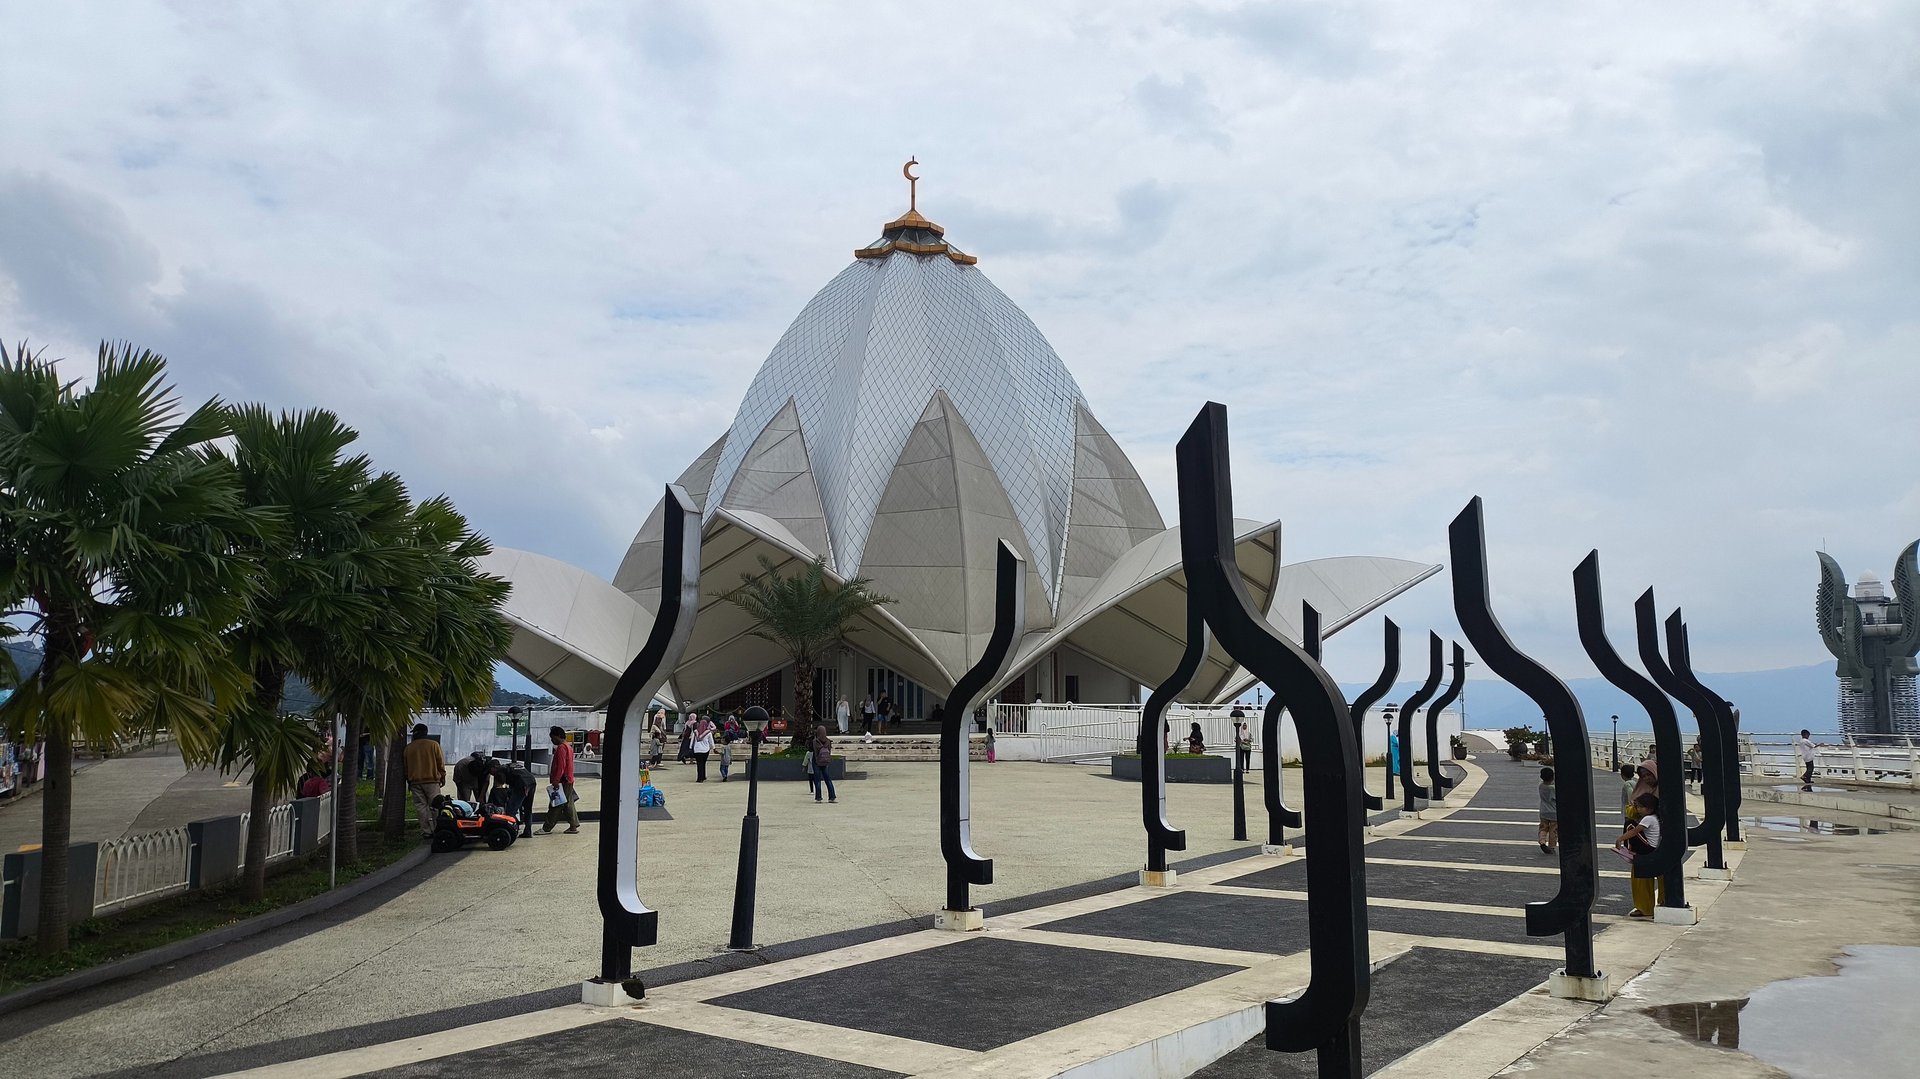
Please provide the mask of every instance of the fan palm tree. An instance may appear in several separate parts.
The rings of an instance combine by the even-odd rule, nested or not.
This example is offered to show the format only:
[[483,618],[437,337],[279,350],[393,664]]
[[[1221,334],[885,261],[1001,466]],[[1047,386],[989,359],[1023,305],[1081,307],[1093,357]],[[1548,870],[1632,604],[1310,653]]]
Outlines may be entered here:
[[476,534],[448,498],[436,497],[413,506],[404,523],[402,553],[408,571],[372,590],[379,616],[352,638],[333,641],[314,682],[326,706],[361,721],[372,739],[393,742],[382,810],[383,831],[393,840],[402,836],[407,793],[403,757],[407,724],[424,708],[467,716],[491,703],[494,664],[511,645],[512,629],[499,611],[510,589],[506,580],[479,572],[473,562],[492,551],[489,541]]
[[281,527],[259,537],[251,552],[261,567],[258,593],[248,612],[222,635],[235,666],[251,675],[250,692],[227,709],[217,724],[182,728],[182,751],[228,771],[249,770],[251,825],[246,836],[244,895],[257,900],[264,892],[270,835],[265,823],[275,801],[290,792],[318,749],[319,739],[311,718],[282,712],[281,704],[289,674],[311,679],[333,642],[348,638],[382,615],[371,589],[403,575],[408,567],[395,553],[407,510],[406,488],[393,473],[378,473],[365,455],[346,456],[359,434],[326,410],[276,414],[261,405],[233,409],[231,459],[247,505],[277,514]]
[[814,720],[812,701],[815,668],[854,633],[853,619],[862,613],[894,601],[871,590],[871,578],[853,578],[833,588],[822,557],[784,578],[770,558],[761,556],[761,574],[743,573],[741,585],[720,597],[736,605],[758,623],[752,634],[780,646],[792,661],[794,681],[793,732],[796,743],[803,744],[811,735]]
[[76,740],[108,747],[141,725],[179,726],[202,722],[244,690],[245,679],[220,643],[220,630],[243,616],[256,587],[257,565],[248,553],[257,536],[273,531],[276,516],[247,507],[231,463],[208,447],[229,431],[229,411],[215,398],[182,417],[160,355],[103,342],[90,388],[62,379],[55,364],[22,347],[11,356],[0,347],[0,603],[44,648],[43,664],[0,709],[8,728],[46,744],[38,948],[49,955],[67,947],[72,750]]

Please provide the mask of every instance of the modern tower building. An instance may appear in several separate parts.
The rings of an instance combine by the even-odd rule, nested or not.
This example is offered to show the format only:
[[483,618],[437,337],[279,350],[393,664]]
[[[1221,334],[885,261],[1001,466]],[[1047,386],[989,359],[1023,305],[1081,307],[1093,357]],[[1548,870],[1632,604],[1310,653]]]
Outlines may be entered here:
[[1920,541],[1901,552],[1893,579],[1897,599],[1890,600],[1877,576],[1863,572],[1849,597],[1844,575],[1836,560],[1820,552],[1822,573],[1816,601],[1816,615],[1823,641],[1837,659],[1839,730],[1850,735],[1920,735],[1920,698],[1916,698],[1916,652],[1920,652],[1920,567],[1915,564]]

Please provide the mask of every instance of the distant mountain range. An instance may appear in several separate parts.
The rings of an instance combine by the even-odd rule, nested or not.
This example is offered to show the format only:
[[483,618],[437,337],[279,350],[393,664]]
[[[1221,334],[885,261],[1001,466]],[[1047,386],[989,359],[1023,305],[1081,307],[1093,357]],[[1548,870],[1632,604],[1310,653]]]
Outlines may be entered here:
[[[1829,662],[1794,668],[1734,673],[1701,673],[1700,680],[1740,708],[1742,730],[1754,733],[1796,732],[1804,727],[1819,735],[1837,732],[1835,667]],[[1471,729],[1489,729],[1528,725],[1542,727],[1542,716],[1532,701],[1506,682],[1487,676],[1469,678],[1466,696],[1466,725]],[[1567,683],[1580,701],[1589,730],[1607,730],[1612,715],[1619,715],[1621,730],[1651,730],[1645,714],[1631,698],[1600,678],[1582,678]],[[1402,700],[1418,689],[1418,681],[1396,686],[1388,700]],[[1342,686],[1350,698],[1365,688],[1364,684]],[[1683,725],[1689,721],[1682,711]]]

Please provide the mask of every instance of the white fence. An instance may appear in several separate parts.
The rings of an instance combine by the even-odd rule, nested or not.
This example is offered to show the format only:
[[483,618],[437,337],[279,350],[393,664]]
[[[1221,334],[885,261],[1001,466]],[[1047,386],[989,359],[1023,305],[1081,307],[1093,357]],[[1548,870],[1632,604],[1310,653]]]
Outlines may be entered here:
[[188,889],[191,846],[187,830],[183,827],[100,843],[99,847],[95,893],[95,913],[102,913],[184,891]]
[[[996,755],[1002,759],[1064,761],[1093,758],[1136,751],[1143,704],[1039,704],[995,704],[989,708],[989,719],[996,736]],[[1203,706],[1175,704],[1167,708],[1168,744],[1175,749],[1183,748],[1193,723],[1200,723],[1206,751],[1228,756],[1234,743],[1232,705]],[[1372,759],[1385,753],[1385,726],[1376,712],[1362,725],[1363,755]],[[1292,722],[1287,717],[1280,723],[1282,760],[1298,760],[1299,753]],[[1246,708],[1246,720],[1256,742],[1252,766],[1260,766],[1262,709]],[[1443,739],[1460,731],[1460,717],[1451,710],[1441,715],[1439,730]],[[1413,739],[1416,759],[1424,760],[1426,753],[1423,715]]]
[[[1816,739],[1815,781],[1920,790],[1920,737],[1901,735],[1841,736],[1838,743],[1823,743]],[[1741,733],[1737,736],[1741,775],[1759,779],[1798,780],[1805,767],[1792,743],[1797,733]],[[1648,732],[1620,732],[1618,759],[1627,764],[1654,756],[1653,738]],[[1596,768],[1610,768],[1613,758],[1613,736],[1610,730],[1588,734]],[[1690,749],[1695,738],[1683,729],[1683,740]]]
[[[96,872],[95,913],[108,913],[189,890],[193,845],[188,829],[182,827],[100,843]],[[291,856],[295,851],[296,806],[289,802],[272,808],[267,815],[269,864]],[[333,829],[332,794],[318,798],[318,839],[327,840]],[[243,865],[251,813],[242,813],[238,857]]]

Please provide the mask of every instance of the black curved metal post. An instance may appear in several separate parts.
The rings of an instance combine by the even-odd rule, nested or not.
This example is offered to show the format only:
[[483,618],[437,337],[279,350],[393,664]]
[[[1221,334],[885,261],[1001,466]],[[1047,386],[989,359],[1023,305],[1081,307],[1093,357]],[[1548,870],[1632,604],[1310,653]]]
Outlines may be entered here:
[[1271,845],[1285,844],[1285,827],[1302,828],[1304,819],[1299,811],[1285,805],[1281,788],[1282,778],[1282,749],[1279,717],[1285,702],[1279,688],[1273,687],[1274,693],[1265,708],[1262,723],[1263,798],[1269,826],[1267,843]]
[[[1359,1020],[1370,990],[1363,858],[1361,854],[1362,811],[1359,751],[1346,703],[1331,676],[1301,648],[1273,634],[1248,595],[1234,556],[1225,408],[1209,402],[1181,440],[1177,452],[1182,551],[1190,612],[1199,611],[1226,651],[1287,702],[1299,736],[1305,804],[1315,819],[1314,838],[1306,849],[1311,981],[1295,998],[1266,1004],[1268,1048],[1287,1052],[1317,1050],[1319,1074],[1327,1079],[1360,1076]],[[1189,628],[1189,647],[1198,635]]]
[[[1605,680],[1634,698],[1648,716],[1654,736],[1656,763],[1663,774],[1676,775],[1683,766],[1678,721],[1669,697],[1650,679],[1633,668],[1617,653],[1606,634],[1598,551],[1594,550],[1580,564],[1573,573],[1577,623],[1582,646]],[[1687,906],[1684,889],[1684,842],[1671,842],[1635,859],[1632,865],[1633,877],[1662,879],[1662,905],[1678,908]],[[1684,837],[1686,814],[1684,798],[1662,799],[1659,814],[1662,836]]]
[[1441,761],[1451,756],[1443,753],[1438,741],[1438,725],[1441,714],[1458,699],[1464,689],[1465,665],[1463,648],[1456,642],[1452,644],[1451,679],[1444,693],[1427,708],[1426,732],[1429,748],[1428,774],[1430,795],[1434,800],[1444,798],[1445,792],[1455,786],[1457,781],[1442,770]]
[[1590,748],[1578,700],[1561,679],[1513,645],[1491,610],[1481,498],[1475,496],[1448,527],[1455,615],[1465,635],[1488,668],[1525,694],[1541,709],[1559,760],[1573,763],[1557,770],[1555,788],[1559,828],[1560,889],[1552,899],[1525,905],[1527,934],[1537,936],[1564,934],[1566,975],[1583,978],[1599,978],[1593,955],[1591,911],[1597,889],[1598,874]]
[[1712,694],[1690,677],[1691,672],[1680,660],[1681,654],[1677,646],[1683,624],[1681,610],[1677,608],[1665,619],[1666,663],[1672,687],[1667,690],[1694,714],[1698,727],[1702,758],[1701,791],[1704,808],[1700,824],[1688,830],[1688,844],[1708,848],[1704,869],[1724,870],[1723,832],[1726,813],[1725,781],[1729,764],[1725,759],[1725,740],[1721,733],[1717,703]]
[[643,904],[638,893],[638,784],[644,711],[685,652],[699,607],[700,517],[685,489],[670,483],[665,494],[660,605],[647,640],[617,680],[608,703],[603,741],[602,788],[596,895],[603,922],[600,982],[627,984],[631,996],[644,992],[632,979],[632,949],[657,943],[657,913]]
[[1429,674],[1421,688],[1403,702],[1397,729],[1400,750],[1397,770],[1402,788],[1404,812],[1411,813],[1420,809],[1419,803],[1429,799],[1429,791],[1415,781],[1413,728],[1412,723],[1419,710],[1437,691],[1443,671],[1443,643],[1438,633],[1429,632]]
[[1168,869],[1167,852],[1186,849],[1185,831],[1173,828],[1166,818],[1165,733],[1165,711],[1177,694],[1184,691],[1196,674],[1206,650],[1206,630],[1204,620],[1189,594],[1187,604],[1186,647],[1174,671],[1151,691],[1143,709],[1137,746],[1141,761],[1142,822],[1148,839],[1147,871],[1161,873]]
[[[1706,868],[1721,869],[1724,865],[1720,834],[1722,826],[1720,794],[1720,744],[1717,719],[1710,705],[1673,672],[1661,650],[1660,631],[1653,589],[1649,588],[1635,601],[1636,630],[1641,661],[1656,684],[1668,695],[1677,700],[1693,714],[1702,751],[1702,774],[1701,793],[1704,806],[1700,825],[1682,830],[1687,847],[1706,847]],[[1677,794],[1681,805],[1685,805],[1686,783],[1683,770],[1677,783],[1665,778],[1667,765],[1662,758],[1662,806],[1670,793]]]
[[978,661],[955,683],[943,713],[940,749],[940,829],[942,853],[947,867],[947,910],[957,912],[971,911],[970,886],[993,883],[993,862],[972,850],[970,834],[970,741],[967,730],[974,707],[986,687],[1005,676],[1024,617],[1024,559],[1002,540],[997,551],[994,628]]
[[[1399,627],[1389,618],[1384,620],[1383,666],[1380,676],[1351,703],[1349,711],[1357,745],[1364,746],[1364,723],[1368,712],[1391,688],[1398,675],[1400,662]],[[1384,809],[1384,798],[1365,791],[1363,786],[1363,805],[1368,810]]]
[[[1742,801],[1742,786],[1738,734],[1739,712],[1726,699],[1707,686],[1692,668],[1690,650],[1690,635],[1684,623],[1680,627],[1676,675],[1697,686],[1714,709],[1721,746],[1723,834],[1726,842],[1740,842],[1739,812]],[[1670,638],[1669,650],[1674,651]]]

